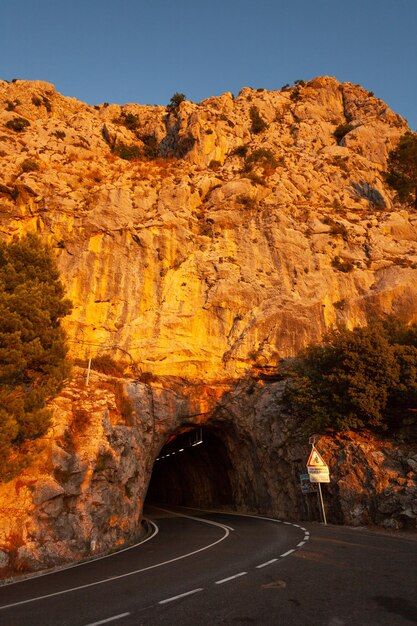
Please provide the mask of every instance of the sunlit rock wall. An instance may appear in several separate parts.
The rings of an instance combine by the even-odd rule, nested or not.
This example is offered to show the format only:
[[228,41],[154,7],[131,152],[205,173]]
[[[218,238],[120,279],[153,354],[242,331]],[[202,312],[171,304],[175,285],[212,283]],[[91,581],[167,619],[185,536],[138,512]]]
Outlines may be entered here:
[[[396,205],[382,178],[387,155],[407,127],[406,122],[361,87],[323,76],[286,92],[243,89],[235,99],[230,93],[195,104],[185,101],[176,110],[132,104],[90,106],[58,94],[50,83],[20,81],[0,83],[0,117],[1,133],[0,224],[4,238],[28,230],[37,231],[55,247],[60,268],[75,309],[66,322],[73,356],[84,358],[105,352],[155,374],[205,378],[239,377],[253,365],[273,366],[280,358],[319,338],[333,323],[364,324],[371,310],[415,319],[416,229],[415,215]],[[160,158],[123,161],[110,148],[123,144],[143,148],[149,135],[156,139]],[[255,132],[251,115],[255,107],[267,126],[261,133]],[[31,124],[20,133],[5,125],[19,116]],[[338,125],[349,123],[349,131],[338,144],[333,134]],[[138,128],[131,130],[119,122],[129,115],[137,116]],[[37,169],[27,168],[27,160],[35,162]]]
[[[30,464],[18,477],[0,488],[0,565],[4,572],[38,568],[97,554],[132,541],[139,535],[139,520],[154,460],[165,440],[193,424],[203,424],[225,444],[233,506],[286,517],[297,517],[304,511],[297,479],[309,447],[279,408],[280,383],[264,383],[255,376],[273,370],[278,361],[317,339],[334,324],[363,325],[372,313],[393,313],[408,321],[416,321],[417,265],[416,214],[397,204],[383,177],[388,153],[408,127],[386,104],[360,87],[324,76],[285,91],[243,90],[236,98],[227,93],[197,104],[185,101],[175,110],[134,104],[90,106],[57,93],[52,85],[39,81],[0,82],[0,230],[4,240],[31,230],[52,244],[74,312],[65,320],[72,356],[86,365],[87,358],[106,353],[130,367],[131,381],[126,385],[133,411],[123,414],[119,390],[95,374],[88,389],[79,371],[55,402],[54,426],[45,439],[29,445]],[[352,523],[414,524],[415,512],[411,503],[415,454],[383,448],[371,445],[372,463],[366,461],[363,442],[349,444],[356,452],[347,459],[343,443],[324,442],[340,489],[329,493],[334,521]],[[158,158],[123,160],[114,149],[122,145],[148,149],[151,136]],[[202,491],[193,482],[189,495],[192,501],[203,501]],[[266,124],[262,132],[256,132],[254,110]],[[338,143],[333,132],[347,123],[346,134]],[[365,469],[353,479],[357,457]],[[27,120],[25,128],[17,131],[16,119]],[[137,120],[137,128],[127,128],[125,119]],[[387,494],[386,513],[379,506]],[[355,494],[360,494],[358,507],[354,508]]]

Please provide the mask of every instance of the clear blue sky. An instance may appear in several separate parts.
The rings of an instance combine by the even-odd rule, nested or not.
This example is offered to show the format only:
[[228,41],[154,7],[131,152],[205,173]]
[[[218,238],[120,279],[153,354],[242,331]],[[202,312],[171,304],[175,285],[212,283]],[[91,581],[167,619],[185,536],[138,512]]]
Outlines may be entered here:
[[387,102],[391,108],[405,117],[413,130],[417,130],[417,0],[85,0],[2,0],[0,10],[0,77],[9,80],[13,78],[40,79],[54,83],[58,91],[91,104],[110,102],[120,103],[167,104],[174,92],[184,92],[189,99],[197,102],[207,97],[229,91],[237,94],[243,86],[277,89],[297,79],[308,80],[319,75],[331,75],[342,81],[359,83]]

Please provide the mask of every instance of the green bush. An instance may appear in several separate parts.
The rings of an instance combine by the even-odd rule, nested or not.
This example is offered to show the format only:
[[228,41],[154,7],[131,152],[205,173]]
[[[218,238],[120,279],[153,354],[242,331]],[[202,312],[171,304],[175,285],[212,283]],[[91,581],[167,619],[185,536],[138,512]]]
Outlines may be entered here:
[[48,113],[49,111],[49,114],[52,110],[52,106],[49,99],[47,97],[43,96],[42,97],[43,105],[44,105]]
[[65,131],[59,130],[57,130],[50,133],[58,139],[63,139],[67,136],[66,135]]
[[46,96],[42,95],[41,97],[37,96],[33,96],[31,100],[33,105],[37,107],[44,105],[47,111],[50,112],[52,111],[52,106],[49,99]]
[[231,153],[233,155],[245,158],[247,155],[249,149],[247,145],[242,145],[233,149]]
[[112,152],[116,155],[123,159],[128,161],[136,159],[141,157],[142,153],[138,145],[133,144],[129,145],[122,143],[118,143],[113,147]]
[[38,162],[30,158],[27,158],[22,162],[21,167],[22,172],[29,172],[36,171],[40,168]]
[[21,104],[20,100],[18,99],[13,100],[15,101],[8,100],[6,101],[7,103],[5,110],[9,111],[13,111],[17,106]]
[[384,321],[372,321],[368,327],[351,330],[340,328],[331,331],[320,344],[310,346],[297,357],[282,365],[281,372],[287,379],[284,401],[288,409],[294,412],[304,421],[305,428],[312,432],[329,428],[344,431],[349,429],[376,428],[390,428],[402,422],[403,418],[414,413],[417,408],[417,325],[408,326],[392,317]]
[[64,298],[64,291],[50,250],[35,235],[28,235],[18,241],[7,244],[0,241],[0,454],[3,461],[0,471],[0,479],[7,477],[10,470],[8,459],[13,448],[25,440],[40,437],[49,427],[50,414],[45,408],[46,401],[57,393],[69,371],[66,355],[67,351],[64,332],[59,321],[71,310],[70,302]]
[[268,125],[262,118],[257,107],[254,105],[250,107],[251,130],[254,134],[259,134],[267,129]]
[[278,166],[278,162],[274,154],[270,149],[264,148],[260,148],[255,150],[249,155],[245,158],[244,167],[244,171],[248,172],[252,169],[254,165],[259,165],[268,170],[273,170]]
[[297,102],[301,99],[301,95],[299,87],[297,87],[293,89],[290,94],[290,98],[293,102]]
[[140,126],[138,115],[135,114],[122,112],[119,118],[114,119],[113,122],[124,126],[133,132],[135,132]]
[[140,135],[139,138],[144,144],[143,152],[144,156],[148,159],[154,159],[158,158],[159,154],[159,146],[157,138],[154,134],[146,134],[144,135]]
[[401,138],[396,148],[389,153],[388,162],[388,171],[384,173],[385,180],[393,189],[397,191],[397,199],[402,203],[410,205],[417,210],[417,134],[410,132],[406,132]]
[[186,96],[182,93],[176,92],[171,98],[167,108],[170,110],[176,110],[179,106],[180,104],[186,100]]
[[13,118],[13,119],[8,121],[5,125],[10,129],[15,131],[16,132],[21,132],[25,130],[26,128],[30,126],[30,122],[24,118],[18,117]]

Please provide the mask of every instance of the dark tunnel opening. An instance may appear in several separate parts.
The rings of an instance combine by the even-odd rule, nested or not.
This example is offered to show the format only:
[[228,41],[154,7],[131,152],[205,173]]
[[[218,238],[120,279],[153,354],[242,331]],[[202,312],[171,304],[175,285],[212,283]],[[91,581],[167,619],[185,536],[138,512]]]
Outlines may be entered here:
[[210,507],[222,507],[229,506],[233,507],[235,498],[233,485],[234,471],[221,431],[207,427],[198,428],[173,436],[162,448],[154,464],[152,475],[149,485],[146,500],[147,504],[165,504],[205,508]]

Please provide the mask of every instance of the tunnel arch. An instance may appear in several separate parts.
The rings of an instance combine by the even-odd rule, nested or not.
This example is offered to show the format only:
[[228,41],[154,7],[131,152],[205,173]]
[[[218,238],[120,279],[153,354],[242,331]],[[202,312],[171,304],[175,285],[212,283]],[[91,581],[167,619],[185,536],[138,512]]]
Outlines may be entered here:
[[[304,446],[293,436],[286,420],[277,409],[282,390],[281,382],[255,384],[251,378],[229,389],[205,386],[202,391],[199,387],[175,390],[178,412],[172,421],[165,419],[158,424],[153,420],[152,433],[144,476],[143,504],[163,504],[204,508],[222,508],[240,512],[255,513],[287,519],[303,516],[304,506],[298,475],[305,470],[303,464]],[[194,447],[188,438],[197,437],[201,428],[204,442]],[[166,402],[162,408],[166,411]]]
[[[190,419],[184,421],[161,441],[161,446],[154,462],[145,500],[147,504],[165,504],[203,508],[221,508],[239,511],[269,513],[273,510],[272,495],[268,482],[271,467],[265,467],[265,451],[258,440],[256,430],[241,424],[229,407],[217,407],[206,419],[203,423],[190,423]],[[193,445],[201,432],[202,442],[197,445]],[[271,471],[275,475],[275,467]]]
[[236,466],[231,457],[227,441],[230,435],[217,427],[205,425],[204,426],[182,427],[168,438],[155,460],[146,498],[146,503],[165,504],[198,507],[236,507],[237,477]]

